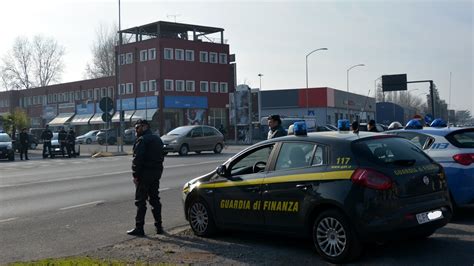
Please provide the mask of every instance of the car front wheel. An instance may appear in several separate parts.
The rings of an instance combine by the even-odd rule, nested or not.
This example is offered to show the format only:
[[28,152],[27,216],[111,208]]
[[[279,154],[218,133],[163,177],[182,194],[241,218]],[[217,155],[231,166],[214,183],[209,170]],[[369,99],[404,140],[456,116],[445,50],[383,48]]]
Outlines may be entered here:
[[188,154],[189,150],[188,146],[185,144],[184,144],[180,147],[179,151],[179,155],[184,156]]
[[209,236],[215,233],[216,229],[214,221],[212,217],[211,212],[207,205],[204,201],[200,200],[194,200],[190,205],[188,209],[188,215],[189,223],[194,233],[199,236]]
[[312,232],[313,243],[319,255],[323,257],[324,259],[333,263],[342,263],[350,261],[356,258],[360,255],[362,248],[356,234],[349,224],[347,218],[337,210],[328,210],[321,213],[314,221]]
[[214,148],[214,153],[219,154],[222,152],[222,148],[223,148],[222,144],[218,143]]
[[87,139],[86,140],[86,144],[91,144],[92,142],[93,141],[89,138]]

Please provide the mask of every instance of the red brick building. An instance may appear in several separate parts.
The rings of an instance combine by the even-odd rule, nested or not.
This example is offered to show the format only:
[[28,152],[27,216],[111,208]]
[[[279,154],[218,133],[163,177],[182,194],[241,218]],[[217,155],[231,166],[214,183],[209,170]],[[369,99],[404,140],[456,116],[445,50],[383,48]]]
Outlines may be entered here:
[[73,126],[80,132],[104,127],[101,117],[102,113],[98,105],[101,98],[110,96],[115,102],[115,114],[112,119],[112,127],[119,127],[119,110],[124,110],[124,114],[126,126],[141,118],[146,118],[152,122],[152,127],[164,133],[178,126],[190,124],[209,124],[217,127],[221,124],[228,126],[228,111],[229,93],[235,90],[235,66],[231,61],[229,46],[224,39],[224,29],[161,21],[120,31],[120,45],[116,46],[118,76],[59,84],[50,86],[25,90],[0,92],[0,114],[11,113],[16,106],[26,110],[31,120],[31,127],[43,127],[46,123],[55,126]]

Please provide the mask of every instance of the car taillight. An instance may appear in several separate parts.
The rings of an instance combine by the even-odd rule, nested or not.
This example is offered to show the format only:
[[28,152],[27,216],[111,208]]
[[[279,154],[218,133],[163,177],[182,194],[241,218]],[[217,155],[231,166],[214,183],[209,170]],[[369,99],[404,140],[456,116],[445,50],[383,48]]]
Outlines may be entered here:
[[380,190],[386,190],[392,188],[392,182],[391,178],[381,173],[371,169],[357,168],[354,172],[351,177],[352,182],[359,185],[373,189]]
[[464,165],[469,165],[474,162],[474,153],[467,153],[465,154],[457,154],[453,156],[453,159],[458,163]]

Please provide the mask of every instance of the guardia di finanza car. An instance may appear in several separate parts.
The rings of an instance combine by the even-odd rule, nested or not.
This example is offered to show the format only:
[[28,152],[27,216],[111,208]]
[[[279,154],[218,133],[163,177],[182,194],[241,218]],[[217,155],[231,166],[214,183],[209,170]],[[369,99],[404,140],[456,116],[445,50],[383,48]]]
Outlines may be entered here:
[[311,237],[317,252],[328,261],[338,263],[352,260],[358,256],[365,242],[391,239],[401,235],[422,238],[430,236],[437,229],[447,224],[451,216],[452,209],[443,168],[409,141],[397,136],[363,132],[359,134],[332,131],[299,136],[289,136],[261,142],[242,151],[218,167],[215,171],[187,182],[183,189],[184,211],[194,233],[200,236],[211,235],[219,229],[235,228],[275,232]]

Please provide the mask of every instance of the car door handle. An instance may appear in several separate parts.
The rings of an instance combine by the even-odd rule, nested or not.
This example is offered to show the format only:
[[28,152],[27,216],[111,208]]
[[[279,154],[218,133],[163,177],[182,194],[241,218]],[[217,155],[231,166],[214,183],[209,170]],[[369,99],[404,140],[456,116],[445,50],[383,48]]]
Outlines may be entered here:
[[207,189],[205,190],[206,194],[212,194],[214,191],[211,189]]
[[308,188],[312,188],[312,184],[298,184],[297,183],[296,188],[300,189],[304,191],[308,190]]
[[260,186],[256,186],[252,187],[246,187],[245,190],[248,191],[252,192],[256,192],[260,191]]

